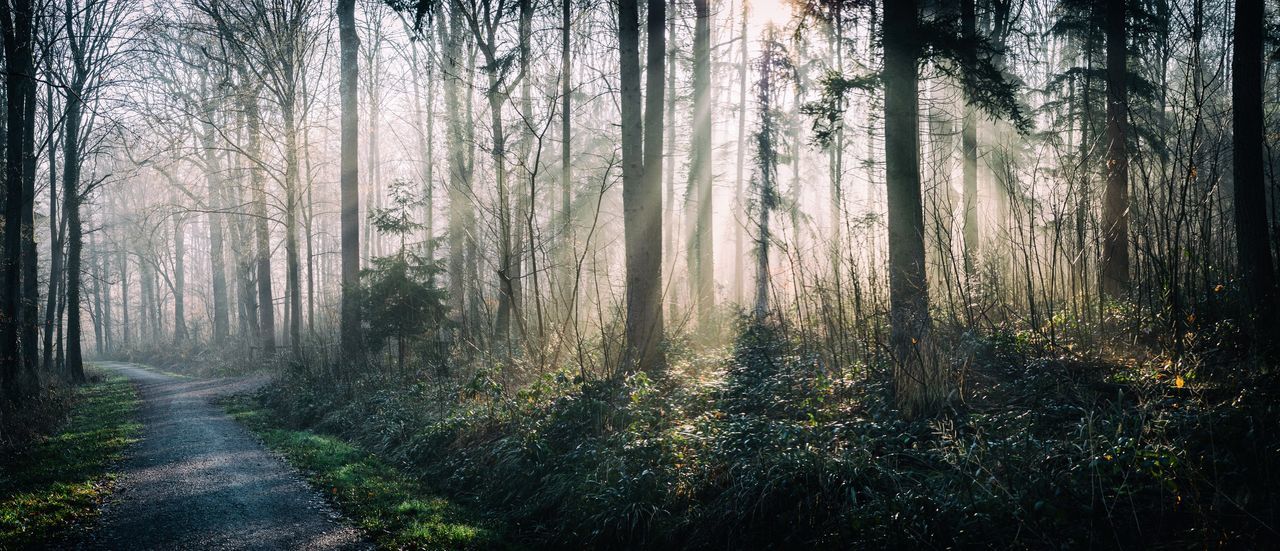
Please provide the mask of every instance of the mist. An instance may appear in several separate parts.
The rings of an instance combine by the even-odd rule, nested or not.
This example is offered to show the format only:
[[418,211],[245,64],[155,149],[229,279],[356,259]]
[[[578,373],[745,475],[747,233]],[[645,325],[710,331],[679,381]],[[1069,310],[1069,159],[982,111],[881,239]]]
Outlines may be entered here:
[[[273,506],[261,488],[244,491],[253,520],[283,529],[269,547],[372,545],[387,548],[677,548],[1261,545],[1280,525],[1280,481],[1265,467],[1277,459],[1275,408],[1280,246],[1280,5],[1268,0],[335,0],[7,0],[0,3],[5,89],[0,370],[0,512],[42,519],[39,530],[0,514],[0,547],[88,541],[107,548],[251,547],[244,519],[217,502],[154,494],[140,457],[176,466],[206,455],[223,457],[204,475],[172,471],[171,486],[301,477],[310,485]],[[100,504],[117,494],[98,480],[124,473],[123,504],[63,511],[19,504],[61,500],[49,484],[86,484]],[[323,502],[342,529],[283,512]],[[152,506],[164,498],[179,511],[214,510],[193,526]],[[224,448],[177,447],[184,433],[206,432]],[[103,435],[63,449],[91,418]],[[84,514],[88,528],[68,537],[66,519]],[[166,525],[144,540],[130,525]]]

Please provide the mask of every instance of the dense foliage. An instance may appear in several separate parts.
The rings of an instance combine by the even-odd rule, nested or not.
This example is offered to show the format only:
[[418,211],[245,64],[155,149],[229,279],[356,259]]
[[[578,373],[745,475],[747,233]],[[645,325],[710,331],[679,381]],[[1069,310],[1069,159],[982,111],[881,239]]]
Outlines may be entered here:
[[[261,398],[289,424],[342,436],[405,466],[426,482],[510,524],[518,537],[546,546],[664,547],[900,547],[909,545],[1055,547],[1262,545],[1280,514],[1280,479],[1266,466],[1280,454],[1280,438],[1267,429],[1280,421],[1273,376],[1251,378],[1245,392],[1229,392],[1225,373],[1189,380],[1153,360],[1113,365],[1100,356],[1057,354],[1025,332],[972,341],[965,402],[935,420],[906,421],[893,408],[886,375],[876,366],[844,376],[829,371],[784,324],[744,321],[728,357],[700,356],[689,350],[672,351],[685,369],[654,380],[643,374],[623,380],[584,380],[568,372],[551,373],[512,393],[481,369],[466,383],[368,377],[349,393],[329,393],[321,381],[292,378],[268,390]],[[693,377],[716,368],[712,377]]]

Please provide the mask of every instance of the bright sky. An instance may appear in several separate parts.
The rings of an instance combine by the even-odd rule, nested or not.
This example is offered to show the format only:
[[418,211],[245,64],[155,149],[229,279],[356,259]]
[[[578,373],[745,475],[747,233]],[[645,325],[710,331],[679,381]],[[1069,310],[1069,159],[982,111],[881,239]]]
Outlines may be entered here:
[[791,20],[793,9],[790,0],[748,0],[749,16],[749,26],[752,34],[759,36],[767,25],[771,23],[780,28],[786,25]]

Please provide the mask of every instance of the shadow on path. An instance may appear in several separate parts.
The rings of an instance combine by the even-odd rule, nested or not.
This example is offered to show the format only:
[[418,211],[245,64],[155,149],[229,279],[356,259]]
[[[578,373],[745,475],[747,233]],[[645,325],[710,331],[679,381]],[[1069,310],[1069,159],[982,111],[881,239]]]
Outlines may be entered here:
[[104,508],[98,529],[80,547],[90,549],[360,549],[369,548],[358,531],[344,523],[339,515],[285,463],[265,449],[250,433],[209,402],[210,398],[251,389],[264,379],[186,379],[158,373],[127,363],[97,362],[102,368],[124,375],[137,385],[141,399],[142,441],[130,449],[122,468],[124,474],[111,501]]

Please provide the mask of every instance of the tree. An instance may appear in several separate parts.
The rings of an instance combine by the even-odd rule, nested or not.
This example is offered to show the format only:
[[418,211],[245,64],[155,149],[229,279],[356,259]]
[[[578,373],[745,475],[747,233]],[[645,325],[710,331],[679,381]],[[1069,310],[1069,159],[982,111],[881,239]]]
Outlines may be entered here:
[[104,0],[84,0],[82,5],[69,1],[63,13],[67,47],[72,69],[60,82],[66,96],[65,101],[63,148],[63,209],[67,225],[66,294],[67,314],[66,325],[66,372],[73,381],[84,381],[81,341],[81,266],[84,235],[81,206],[96,182],[83,182],[81,172],[85,151],[84,146],[94,120],[83,121],[86,110],[93,111],[106,73],[112,64],[114,42],[123,20],[123,13],[118,5],[110,5]]
[[1263,44],[1265,13],[1264,0],[1235,0],[1235,39],[1232,63],[1233,149],[1233,181],[1237,260],[1246,303],[1258,314],[1274,319],[1275,280],[1267,222],[1263,148],[1266,142],[1264,135],[1263,89]]
[[1127,43],[1127,1],[1105,1],[1107,108],[1107,135],[1106,186],[1104,191],[1102,224],[1103,238],[1100,279],[1102,292],[1109,298],[1120,299],[1128,292],[1129,280],[1128,222],[1129,218],[1128,191],[1128,146]]
[[690,169],[696,198],[692,253],[690,257],[693,295],[698,314],[699,329],[706,332],[710,326],[714,305],[714,264],[713,223],[712,148],[710,18],[709,0],[694,0],[695,22],[693,52],[693,128]]
[[[32,208],[33,198],[27,195],[24,164],[34,145],[33,107],[36,93],[34,74],[34,48],[35,6],[32,0],[0,1],[0,33],[3,39],[5,67],[5,152],[3,210],[4,214],[2,264],[0,271],[0,386],[6,400],[12,403],[22,400],[35,390],[34,380],[21,355],[20,326],[23,316],[23,223],[26,211]],[[34,347],[36,343],[24,343],[28,347]]]
[[[738,40],[741,49],[738,70],[738,102],[737,155],[734,199],[739,202],[744,194],[744,171],[746,162],[747,138],[746,132],[748,45],[747,30],[749,14],[749,0],[742,0],[741,19]],[[734,257],[735,261],[733,290],[732,295],[735,302],[742,303],[744,287],[745,259],[744,247],[745,235],[744,228],[739,224],[735,224]]]
[[884,22],[883,31],[884,69],[883,73],[885,121],[884,140],[888,209],[891,346],[895,355],[894,385],[897,402],[907,415],[927,413],[939,407],[946,395],[944,375],[940,364],[930,356],[931,323],[925,262],[924,231],[919,154],[918,66],[921,50],[918,23],[919,15],[915,0],[885,0],[882,5]]
[[337,0],[340,49],[340,87],[341,117],[340,140],[341,278],[342,286],[341,309],[341,343],[343,354],[349,361],[357,357],[360,349],[360,307],[353,293],[359,284],[360,243],[359,238],[358,107],[358,64],[359,40],[356,34],[354,11],[355,0]]
[[[961,145],[962,150],[963,224],[963,243],[965,276],[972,277],[976,272],[977,256],[979,252],[979,230],[977,214],[977,127],[976,108],[972,105],[965,105],[963,115]],[[961,20],[963,37],[971,49],[967,54],[976,58],[976,25],[975,0],[961,0]]]
[[414,213],[421,208],[423,199],[413,188],[412,182],[397,180],[389,187],[390,207],[370,209],[371,226],[387,235],[397,237],[399,247],[395,254],[373,258],[370,267],[361,272],[362,283],[359,292],[363,319],[367,320],[369,325],[367,342],[374,347],[381,347],[388,338],[395,338],[397,347],[396,354],[398,369],[403,372],[407,346],[409,342],[441,325],[446,317],[445,292],[431,283],[439,269],[433,262],[416,251],[422,247],[407,243],[408,236],[422,229],[423,225],[414,221]]
[[572,167],[572,53],[571,48],[572,0],[561,0],[561,65],[560,69],[561,99],[561,191],[560,198],[561,236],[559,249],[563,267],[559,278],[570,312],[575,308],[577,299],[573,265],[573,217],[571,197],[573,176]]
[[756,206],[757,215],[755,300],[754,313],[757,319],[763,319],[769,311],[769,294],[770,280],[769,251],[771,243],[770,219],[779,202],[779,194],[777,189],[778,139],[778,119],[780,115],[776,105],[784,90],[785,84],[794,78],[794,68],[789,60],[789,55],[776,36],[776,30],[772,25],[766,29],[760,56],[757,62],[758,79],[756,85],[756,96],[759,112],[759,126],[754,136],[757,167],[754,182],[757,189]]
[[643,107],[640,82],[639,43],[639,12],[637,0],[620,0],[618,7],[623,169],[623,194],[626,278],[626,345],[623,357],[623,372],[659,370],[666,361],[659,346],[663,337],[662,278],[662,168],[665,44],[666,6],[664,0],[648,0],[646,84]]

